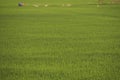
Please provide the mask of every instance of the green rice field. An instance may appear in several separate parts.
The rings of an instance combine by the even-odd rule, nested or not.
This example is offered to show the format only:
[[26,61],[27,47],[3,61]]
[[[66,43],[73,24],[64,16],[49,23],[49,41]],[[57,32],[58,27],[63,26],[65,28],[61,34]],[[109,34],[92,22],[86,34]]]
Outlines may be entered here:
[[[97,0],[40,0],[42,1],[36,0],[24,0],[25,6],[18,7],[18,0],[11,0],[11,2],[8,0],[0,0],[0,80],[120,80],[120,4],[109,4],[108,0],[106,2],[106,4],[101,5],[97,5]],[[42,4],[42,6],[37,7],[33,7],[32,4]],[[65,6],[61,6],[64,4],[71,4],[71,7]],[[48,4],[48,7],[44,7],[44,4]]]

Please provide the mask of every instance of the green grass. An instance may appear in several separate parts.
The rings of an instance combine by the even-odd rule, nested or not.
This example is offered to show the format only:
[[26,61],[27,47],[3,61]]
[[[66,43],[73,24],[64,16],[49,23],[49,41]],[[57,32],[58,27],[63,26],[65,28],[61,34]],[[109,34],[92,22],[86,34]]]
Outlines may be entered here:
[[[74,1],[72,0],[70,1],[74,3],[72,7],[68,7],[52,6],[46,8],[44,7],[35,8],[31,6],[20,7],[16,7],[17,1],[12,3],[5,1],[0,1],[0,58],[0,80],[120,80],[120,23],[120,5],[103,5],[99,7],[96,5],[80,4],[78,5],[79,0]],[[61,4],[63,2],[59,0],[58,1],[52,0],[51,2],[48,0],[49,3],[57,4]],[[26,1],[26,2],[31,3],[35,1]],[[62,1],[67,3],[67,0]],[[42,0],[42,2],[48,2],[46,1]]]

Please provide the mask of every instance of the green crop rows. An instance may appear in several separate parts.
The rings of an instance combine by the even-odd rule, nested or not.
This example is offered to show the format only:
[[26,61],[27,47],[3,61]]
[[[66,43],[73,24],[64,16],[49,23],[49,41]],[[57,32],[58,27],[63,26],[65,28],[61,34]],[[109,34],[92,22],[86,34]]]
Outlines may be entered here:
[[[12,0],[11,2],[8,0],[2,0],[0,3],[0,80],[120,80],[120,4],[113,5],[107,4],[98,6],[96,3],[98,1],[86,0],[40,0],[42,1],[26,0],[24,1],[26,5],[22,7],[17,6],[19,0]],[[44,7],[45,6],[37,7],[33,7],[32,4],[39,4],[37,3],[45,4],[49,4],[52,6]],[[73,5],[69,7],[64,7],[60,5],[66,4],[68,3]],[[92,3],[94,4],[87,4]]]

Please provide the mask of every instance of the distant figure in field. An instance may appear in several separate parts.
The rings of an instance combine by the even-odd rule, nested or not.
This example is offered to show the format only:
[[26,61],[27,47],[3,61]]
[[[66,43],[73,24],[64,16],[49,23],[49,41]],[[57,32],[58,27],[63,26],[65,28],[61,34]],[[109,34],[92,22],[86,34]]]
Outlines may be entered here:
[[18,5],[18,6],[22,7],[20,6],[24,6],[24,3],[23,2],[19,2]]
[[48,7],[48,4],[43,5],[46,7]]

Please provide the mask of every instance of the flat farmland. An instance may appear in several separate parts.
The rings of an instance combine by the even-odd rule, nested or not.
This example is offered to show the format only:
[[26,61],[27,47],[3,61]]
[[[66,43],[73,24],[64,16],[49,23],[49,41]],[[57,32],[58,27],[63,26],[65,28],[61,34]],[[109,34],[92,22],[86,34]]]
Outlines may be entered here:
[[[71,0],[71,2],[65,0],[61,1],[53,0],[50,1],[46,0],[47,1],[42,0],[42,6],[36,7],[31,6],[34,4],[38,4],[38,0],[37,2],[30,0],[31,1],[26,0],[25,3],[26,5],[22,7],[17,7],[18,1],[13,0],[13,3],[7,1],[0,1],[0,59],[0,80],[120,80],[120,22],[120,4],[112,5],[108,4],[97,6],[96,1],[92,2],[88,0],[86,0],[80,4],[78,2],[83,0],[75,0],[77,1]],[[72,6],[61,6],[64,4],[68,4],[68,2]],[[44,7],[43,4],[48,4],[48,7]]]

